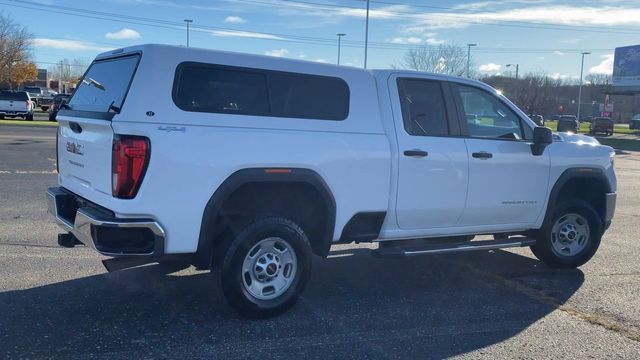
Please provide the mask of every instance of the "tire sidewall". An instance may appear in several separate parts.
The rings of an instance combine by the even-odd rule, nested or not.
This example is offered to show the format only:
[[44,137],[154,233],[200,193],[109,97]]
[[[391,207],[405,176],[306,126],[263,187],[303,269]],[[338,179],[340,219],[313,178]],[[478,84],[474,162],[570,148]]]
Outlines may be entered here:
[[[535,254],[542,260],[551,266],[567,268],[577,267],[585,263],[593,257],[600,244],[603,231],[603,226],[600,217],[593,207],[587,202],[579,200],[569,200],[558,205],[553,214],[542,228],[542,233],[533,249]],[[581,215],[587,220],[589,228],[589,239],[585,248],[579,253],[573,256],[563,256],[559,255],[553,250],[552,239],[552,229],[556,221],[561,217],[570,213],[575,213]]]
[[[249,225],[235,237],[226,254],[224,259],[221,273],[223,290],[229,304],[237,310],[241,315],[251,318],[262,318],[276,315],[290,308],[296,301],[299,294],[303,291],[310,276],[312,257],[308,239],[302,230],[294,222],[281,218],[272,217],[259,220]],[[295,252],[297,264],[297,270],[293,282],[284,294],[274,299],[263,300],[253,297],[244,287],[242,276],[242,267],[246,254],[260,241],[270,237],[278,237],[283,239],[292,247]]]

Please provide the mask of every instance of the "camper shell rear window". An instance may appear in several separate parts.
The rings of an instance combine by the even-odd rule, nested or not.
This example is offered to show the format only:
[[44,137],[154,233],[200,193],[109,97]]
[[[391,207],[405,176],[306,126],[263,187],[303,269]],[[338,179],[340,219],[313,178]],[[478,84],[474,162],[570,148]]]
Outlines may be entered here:
[[69,110],[98,113],[108,113],[115,114],[120,112],[132,81],[140,59],[140,54],[129,55],[97,60],[92,63],[80,82],[68,103]]
[[279,71],[191,62],[184,62],[177,66],[173,89],[173,100],[177,107],[185,111],[245,115],[341,121],[348,117],[350,93],[347,83],[342,79],[336,77]]

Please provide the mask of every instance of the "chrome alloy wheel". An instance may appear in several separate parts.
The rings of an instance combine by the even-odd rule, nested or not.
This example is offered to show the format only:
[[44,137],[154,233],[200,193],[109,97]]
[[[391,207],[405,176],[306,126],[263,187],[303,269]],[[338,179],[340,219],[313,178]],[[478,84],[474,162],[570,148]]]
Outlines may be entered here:
[[588,244],[590,236],[590,231],[588,222],[583,216],[573,213],[569,213],[559,218],[552,227],[551,239],[553,251],[559,256],[569,257],[579,254]]
[[285,293],[294,281],[297,269],[297,263],[295,251],[291,245],[283,239],[278,237],[270,237],[262,240],[252,247],[245,257],[242,267],[242,280],[245,290],[255,298],[261,300],[270,300],[278,297]]

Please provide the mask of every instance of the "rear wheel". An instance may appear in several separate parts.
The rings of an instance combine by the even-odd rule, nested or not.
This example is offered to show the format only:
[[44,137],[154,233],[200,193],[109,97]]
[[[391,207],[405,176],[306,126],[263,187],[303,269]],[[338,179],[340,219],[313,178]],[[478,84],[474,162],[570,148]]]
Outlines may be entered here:
[[29,121],[33,121],[34,117],[34,115],[33,114],[29,114],[25,116],[25,119]]
[[602,222],[596,211],[589,203],[579,200],[568,200],[558,205],[553,214],[545,223],[543,227],[539,232],[536,243],[531,249],[535,256],[551,267],[560,268],[575,268],[582,265],[591,259],[599,247],[603,230]]
[[310,275],[312,256],[308,238],[299,226],[287,219],[276,217],[269,217],[257,221],[245,227],[233,240],[224,258],[221,275],[223,291],[227,301],[240,315],[250,318],[263,318],[277,315],[292,307],[305,287]]

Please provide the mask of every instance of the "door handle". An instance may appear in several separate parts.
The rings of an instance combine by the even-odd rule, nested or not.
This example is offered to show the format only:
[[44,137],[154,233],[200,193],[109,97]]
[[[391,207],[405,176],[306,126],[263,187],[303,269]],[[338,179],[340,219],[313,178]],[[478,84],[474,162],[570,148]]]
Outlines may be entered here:
[[412,157],[424,157],[428,156],[428,152],[427,151],[419,150],[405,150],[404,153],[405,156]]
[[472,157],[482,159],[487,159],[492,158],[493,155],[491,153],[484,151],[480,151],[482,152],[476,152],[472,153]]

